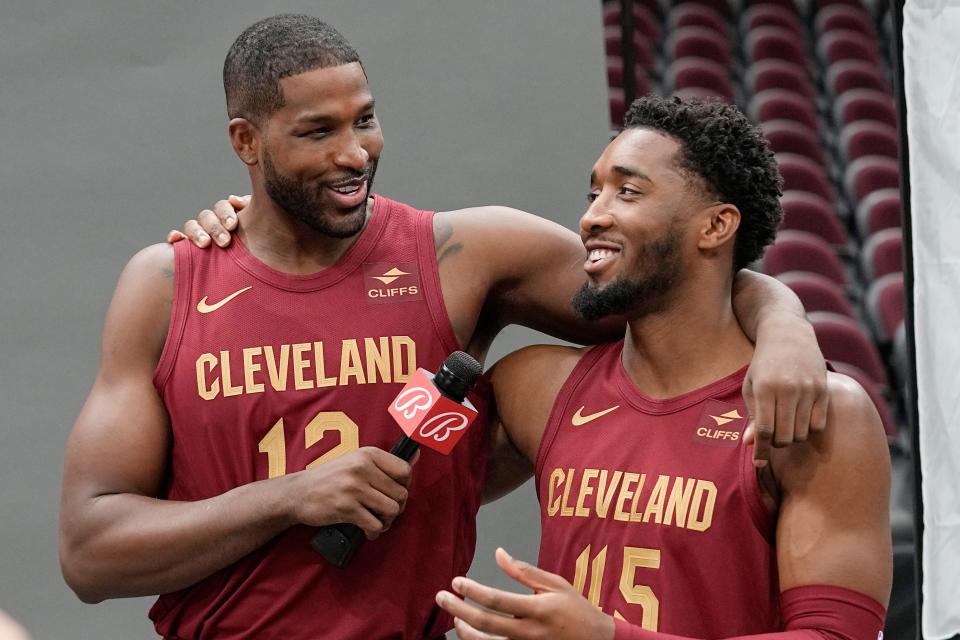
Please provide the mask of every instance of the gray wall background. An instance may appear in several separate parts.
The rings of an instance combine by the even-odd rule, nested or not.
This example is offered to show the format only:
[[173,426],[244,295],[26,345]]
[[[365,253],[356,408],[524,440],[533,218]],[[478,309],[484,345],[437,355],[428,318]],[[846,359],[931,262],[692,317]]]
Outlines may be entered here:
[[[504,204],[530,210],[572,227],[584,208],[588,170],[608,137],[600,3],[571,0],[388,0],[151,2],[147,0],[1,0],[0,9],[0,389],[0,606],[26,625],[36,638],[153,638],[146,616],[150,598],[82,605],[62,582],[57,561],[57,508],[64,441],[92,381],[97,363],[101,323],[115,282],[128,257],[224,194],[246,191],[247,174],[228,146],[219,68],[231,41],[248,24],[281,10],[314,13],[333,23],[356,45],[366,63],[387,143],[378,175],[378,191],[422,208],[448,209],[481,204]],[[531,485],[481,512],[480,544],[472,572],[478,578],[506,585],[492,561],[492,549],[503,543],[518,557],[536,560],[538,521]],[[495,344],[494,358],[536,337],[511,329]]]

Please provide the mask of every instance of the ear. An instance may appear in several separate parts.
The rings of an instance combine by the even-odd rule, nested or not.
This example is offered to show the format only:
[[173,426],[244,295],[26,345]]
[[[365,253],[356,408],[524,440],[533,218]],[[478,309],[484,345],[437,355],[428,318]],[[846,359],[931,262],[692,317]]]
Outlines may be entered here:
[[721,203],[707,208],[704,212],[704,223],[700,235],[698,246],[701,250],[711,251],[722,247],[733,239],[739,226],[740,220],[740,213],[737,207],[728,203]]
[[229,122],[228,131],[232,147],[239,158],[250,167],[259,163],[259,149],[261,138],[261,132],[252,122],[244,118],[234,118]]

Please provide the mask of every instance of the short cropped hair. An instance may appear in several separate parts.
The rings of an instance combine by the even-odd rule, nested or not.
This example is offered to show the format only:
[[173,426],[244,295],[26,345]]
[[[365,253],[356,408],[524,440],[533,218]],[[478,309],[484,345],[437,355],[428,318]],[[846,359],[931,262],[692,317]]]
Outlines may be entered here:
[[245,29],[232,44],[224,62],[223,79],[229,118],[242,117],[257,123],[284,104],[280,84],[280,79],[319,68],[333,67],[356,62],[362,64],[356,51],[335,28],[315,17],[299,14],[280,14],[260,21]]
[[779,199],[782,194],[783,181],[774,157],[759,127],[754,126],[737,107],[721,102],[682,101],[678,98],[643,97],[634,101],[625,115],[624,128],[647,128],[664,133],[680,143],[677,161],[681,169],[693,173],[701,179],[710,195],[737,207],[741,214],[740,225],[736,234],[733,267],[737,271],[761,257],[766,247],[772,242],[784,214]]

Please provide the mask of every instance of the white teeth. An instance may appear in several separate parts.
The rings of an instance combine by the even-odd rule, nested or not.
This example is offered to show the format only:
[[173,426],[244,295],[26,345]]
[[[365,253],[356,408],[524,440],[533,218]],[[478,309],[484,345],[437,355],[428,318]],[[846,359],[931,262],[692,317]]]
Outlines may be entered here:
[[589,260],[592,262],[597,262],[604,259],[609,258],[613,256],[615,252],[609,249],[595,249],[589,252]]
[[359,191],[359,186],[344,186],[342,187],[330,187],[335,191],[342,194],[351,195]]

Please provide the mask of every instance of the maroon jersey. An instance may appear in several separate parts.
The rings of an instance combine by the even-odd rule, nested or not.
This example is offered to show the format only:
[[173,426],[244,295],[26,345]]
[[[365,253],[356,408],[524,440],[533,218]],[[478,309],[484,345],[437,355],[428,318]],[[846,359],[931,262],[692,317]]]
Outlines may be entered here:
[[[372,216],[358,240],[336,264],[314,275],[298,276],[275,271],[253,257],[236,238],[227,250],[202,251],[185,242],[175,244],[175,293],[169,335],[154,378],[170,416],[173,437],[166,499],[189,502],[216,496],[244,484],[312,468],[358,447],[370,445],[390,449],[402,433],[386,409],[417,366],[433,371],[458,346],[442,300],[432,232],[432,215],[376,195]],[[334,568],[308,546],[315,528],[293,527],[241,560],[182,591],[161,596],[150,613],[157,630],[167,638],[353,639],[438,637],[450,627],[450,618],[434,606],[434,594],[468,569],[475,546],[475,516],[479,506],[487,453],[484,421],[474,424],[449,457],[424,449],[413,475],[406,511],[380,539],[366,542],[346,568]],[[487,393],[470,398],[483,413]]]
[[536,464],[537,488],[541,506],[542,539],[539,565],[568,579],[589,601],[608,613],[650,630],[697,638],[731,637],[779,629],[777,563],[773,546],[774,521],[763,505],[752,462],[752,449],[741,442],[747,414],[740,392],[745,369],[695,391],[667,400],[654,400],[639,391],[621,365],[622,341],[593,348],[581,359],[559,393],[543,437]]

